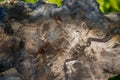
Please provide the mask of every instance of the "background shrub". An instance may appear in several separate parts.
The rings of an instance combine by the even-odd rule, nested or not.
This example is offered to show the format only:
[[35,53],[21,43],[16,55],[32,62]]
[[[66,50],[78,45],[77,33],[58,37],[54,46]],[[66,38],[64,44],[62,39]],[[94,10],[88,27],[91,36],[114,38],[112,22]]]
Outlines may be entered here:
[[100,5],[100,9],[103,13],[114,12],[120,13],[120,0],[97,0],[97,1]]

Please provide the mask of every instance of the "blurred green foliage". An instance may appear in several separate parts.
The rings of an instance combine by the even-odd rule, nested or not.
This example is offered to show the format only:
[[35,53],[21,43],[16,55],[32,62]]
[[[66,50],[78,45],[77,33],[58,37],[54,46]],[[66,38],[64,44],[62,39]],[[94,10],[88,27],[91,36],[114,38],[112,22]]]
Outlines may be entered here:
[[3,1],[5,0],[0,0],[0,2]]
[[61,6],[62,2],[62,0],[46,0],[51,3],[56,4],[59,6]]
[[97,1],[100,5],[100,9],[103,13],[114,12],[120,12],[120,0],[97,0]]
[[120,73],[119,75],[109,78],[108,80],[120,80]]
[[37,1],[35,0],[20,0],[22,1],[31,3],[35,3]]

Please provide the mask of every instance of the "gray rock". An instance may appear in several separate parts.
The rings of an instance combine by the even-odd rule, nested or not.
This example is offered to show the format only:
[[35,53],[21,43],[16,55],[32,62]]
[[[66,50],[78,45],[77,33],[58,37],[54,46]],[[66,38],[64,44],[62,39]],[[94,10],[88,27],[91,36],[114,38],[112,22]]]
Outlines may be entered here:
[[[24,13],[24,11],[21,15],[23,16],[30,13],[29,18],[25,17],[21,20],[17,20],[18,16],[21,17],[17,12],[15,16],[9,13],[10,17],[12,15],[15,20],[8,19],[8,22],[4,22],[0,29],[0,62],[4,61],[4,64],[0,64],[1,65],[5,67],[0,67],[0,70],[4,70],[1,72],[3,72],[13,67],[16,69],[17,73],[12,73],[12,71],[2,77],[0,77],[1,80],[4,79],[13,79],[17,80],[22,79],[24,78],[19,76],[19,75],[24,76],[25,80],[107,80],[107,79],[120,73],[120,29],[119,24],[109,21],[99,10],[98,5],[95,0],[64,0],[62,6],[60,7],[55,7],[57,6],[51,4],[45,3],[39,6],[32,11],[32,15],[28,10],[28,13]],[[9,36],[9,29],[7,34],[2,27],[7,24],[10,25],[12,30],[13,30],[13,34]],[[17,9],[20,7],[20,12],[21,10],[21,5],[17,5],[20,3],[12,4],[15,8],[13,11]],[[24,7],[24,4],[22,4],[22,8]],[[13,9],[12,7],[8,10]]]
[[12,68],[4,72],[0,73],[0,80],[24,80],[23,76],[17,72],[15,68]]

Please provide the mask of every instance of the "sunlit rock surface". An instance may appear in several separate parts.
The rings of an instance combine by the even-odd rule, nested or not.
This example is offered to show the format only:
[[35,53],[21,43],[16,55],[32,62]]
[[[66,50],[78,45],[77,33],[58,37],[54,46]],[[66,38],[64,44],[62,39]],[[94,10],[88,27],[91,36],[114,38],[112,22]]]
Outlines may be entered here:
[[[10,80],[8,79],[15,80],[105,80],[120,73],[120,29],[118,24],[111,22],[99,11],[98,6],[95,0],[64,0],[61,8],[51,4],[47,4],[43,2],[38,2],[35,4],[26,4],[22,2],[12,3],[14,4],[5,3],[1,5],[0,12],[0,50],[0,71],[2,75],[7,70],[8,74],[0,76],[0,80]],[[13,74],[14,70],[19,75]],[[8,70],[14,68],[13,72]]]

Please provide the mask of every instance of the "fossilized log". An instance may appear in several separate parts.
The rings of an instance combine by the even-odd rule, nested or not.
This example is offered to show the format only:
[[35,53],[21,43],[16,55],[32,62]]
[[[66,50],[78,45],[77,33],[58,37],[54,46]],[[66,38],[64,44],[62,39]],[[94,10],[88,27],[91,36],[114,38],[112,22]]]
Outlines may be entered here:
[[23,2],[19,2],[11,4],[6,3],[2,4],[1,10],[0,14],[4,16],[0,16],[0,34],[0,71],[2,72],[7,70],[10,68],[15,68],[22,75],[23,75],[26,80],[105,80],[109,78],[120,73],[120,50],[119,52],[120,46],[120,26],[116,23],[112,22],[101,13],[95,0],[64,0],[62,6],[58,7],[55,5],[42,2],[41,1],[34,4],[26,4]]

